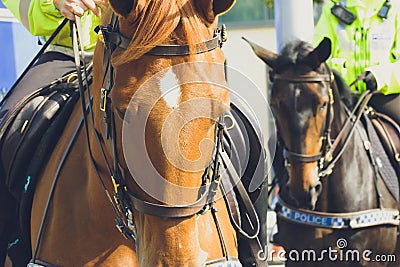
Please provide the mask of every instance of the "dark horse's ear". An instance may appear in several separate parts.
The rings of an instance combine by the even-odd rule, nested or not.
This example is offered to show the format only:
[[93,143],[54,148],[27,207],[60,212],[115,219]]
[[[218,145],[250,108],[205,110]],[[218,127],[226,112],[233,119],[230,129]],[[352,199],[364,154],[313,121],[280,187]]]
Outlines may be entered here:
[[134,5],[134,0],[109,0],[109,2],[112,8],[116,13],[125,17],[130,13]]
[[328,59],[331,54],[331,41],[329,38],[325,37],[312,52],[309,53],[302,61],[302,63],[304,63],[314,70],[317,68],[324,62]]
[[262,47],[248,40],[244,37],[242,37],[246,42],[250,44],[251,47],[257,56],[258,57],[262,60],[270,67],[273,69],[275,68],[277,59],[279,55]]
[[217,15],[227,12],[235,3],[236,0],[196,0],[195,2],[199,12],[203,14],[204,18],[210,22],[214,21]]

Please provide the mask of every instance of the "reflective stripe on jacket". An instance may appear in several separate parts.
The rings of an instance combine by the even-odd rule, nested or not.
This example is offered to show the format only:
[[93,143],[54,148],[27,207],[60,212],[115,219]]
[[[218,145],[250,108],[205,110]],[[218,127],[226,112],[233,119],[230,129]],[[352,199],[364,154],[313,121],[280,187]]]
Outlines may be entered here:
[[[25,27],[33,36],[44,36],[46,40],[54,31],[61,23],[65,19],[61,13],[54,5],[52,0],[1,0],[4,4]],[[84,40],[82,40],[86,51],[93,51],[97,39],[97,35],[94,31],[94,28],[100,23],[100,19],[90,11],[87,11],[81,19],[82,23],[82,33]],[[67,48],[71,47],[70,29],[66,25],[53,42],[53,44],[60,46],[60,50],[66,50],[61,47]]]
[[[400,54],[400,44],[398,44],[400,31],[400,1],[391,1],[391,7],[387,19],[380,18],[377,14],[385,2],[384,0],[347,0],[341,2],[352,12],[356,15],[356,19],[351,25],[347,25],[337,19],[331,12],[331,8],[335,3],[327,3],[324,7],[320,18],[315,28],[313,44],[316,45],[325,37],[331,38],[332,44],[332,54],[328,61],[329,65],[340,72],[343,76],[348,84],[352,82],[364,71],[369,70],[373,73],[377,81],[378,90],[385,94],[400,93],[400,63],[395,63],[399,60]],[[365,83],[359,82],[351,89],[358,90],[361,94],[365,89]]]

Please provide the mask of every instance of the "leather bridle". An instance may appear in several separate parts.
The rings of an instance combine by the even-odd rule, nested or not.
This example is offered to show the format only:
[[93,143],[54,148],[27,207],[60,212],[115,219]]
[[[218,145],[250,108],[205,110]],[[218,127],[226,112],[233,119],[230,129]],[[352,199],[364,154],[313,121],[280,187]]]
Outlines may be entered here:
[[[333,107],[334,101],[333,92],[339,92],[332,72],[324,62],[325,68],[330,73],[326,74],[287,76],[271,73],[271,79],[276,80],[282,80],[291,83],[302,83],[325,82],[328,86],[329,102],[324,135],[322,136],[323,142],[320,152],[312,155],[298,153],[284,149],[284,154],[285,160],[289,162],[306,163],[318,162],[318,172],[319,178],[327,177],[331,174],[336,163],[341,157],[344,151],[348,145],[360,119],[365,110],[366,106],[373,94],[368,90],[359,97],[358,101],[351,111],[346,109],[347,114],[347,118],[333,142],[332,143],[330,133],[333,120]],[[306,225],[310,227],[319,227],[333,229],[357,229],[382,225],[392,225],[399,226],[399,210],[391,208],[386,209],[381,207],[382,194],[377,183],[378,171],[374,167],[374,179],[376,191],[378,198],[378,209],[371,209],[353,212],[346,212],[342,213],[314,211],[291,206],[284,201],[281,197],[278,198],[276,210],[278,217],[290,222],[298,224]],[[376,165],[371,150],[364,144],[364,148],[367,152],[372,165]],[[297,219],[302,218],[314,218],[315,222],[304,221]],[[364,78],[362,73],[351,85]],[[364,216],[368,216],[369,220],[362,220]],[[315,223],[316,221],[329,223]]]
[[[143,213],[160,217],[177,218],[187,217],[202,213],[204,210],[208,210],[210,205],[214,200],[214,195],[211,197],[212,188],[218,187],[220,180],[219,169],[215,166],[208,166],[216,169],[212,172],[214,177],[208,177],[211,181],[208,192],[199,192],[200,198],[195,202],[191,204],[179,206],[173,206],[155,203],[140,199],[127,189],[126,183],[120,170],[120,165],[116,148],[114,113],[113,109],[112,102],[109,96],[113,86],[113,75],[114,71],[110,62],[111,56],[116,47],[126,49],[130,41],[130,39],[122,35],[118,29],[118,17],[113,14],[110,24],[106,26],[100,26],[97,30],[104,42],[105,46],[103,64],[103,87],[101,91],[101,97],[100,110],[104,112],[107,129],[106,136],[110,141],[113,152],[113,169],[111,177],[115,188],[115,197],[119,206],[120,210],[126,210],[130,215],[133,208]],[[147,53],[151,55],[172,56],[181,56],[189,54],[189,47],[186,43],[182,45],[158,45]],[[196,53],[203,53],[208,52],[222,46],[226,38],[225,28],[218,30],[212,39],[196,45],[196,49],[200,47],[206,47],[208,49],[196,50]],[[221,148],[223,130],[225,126],[222,116],[217,124],[215,147],[217,157]],[[122,232],[130,231],[121,225]],[[218,162],[218,157],[213,161]],[[130,216],[125,216],[128,221]],[[133,225],[133,221],[128,223]]]
[[292,162],[303,163],[310,163],[314,162],[319,161],[324,157],[325,151],[325,147],[329,144],[328,140],[330,140],[331,124],[331,119],[333,115],[332,106],[334,102],[333,97],[332,90],[331,86],[333,81],[331,74],[304,75],[288,76],[271,72],[270,74],[273,81],[279,80],[288,82],[289,83],[326,83],[328,88],[328,92],[329,98],[327,109],[327,115],[325,121],[325,127],[322,138],[325,141],[322,146],[321,150],[317,153],[312,155],[308,154],[300,153],[288,150],[285,146],[284,151],[284,156],[288,163]]
[[[118,26],[118,17],[113,13],[110,25],[98,27],[97,31],[101,34],[104,44],[103,75],[103,87],[101,91],[100,110],[104,112],[104,120],[106,124],[105,138],[110,141],[112,163],[109,161],[103,146],[104,136],[95,129],[92,105],[92,97],[89,90],[89,85],[84,82],[87,76],[86,69],[81,73],[81,62],[85,63],[82,44],[80,44],[81,54],[79,56],[80,22],[80,18],[75,15],[76,23],[71,24],[75,62],[78,73],[80,96],[83,113],[82,119],[74,133],[73,141],[81,128],[84,124],[90,160],[100,183],[114,212],[116,225],[119,230],[126,238],[136,240],[136,229],[133,216],[133,209],[145,214],[170,218],[184,218],[203,214],[210,210],[218,232],[223,258],[204,263],[208,266],[222,266],[220,262],[235,267],[241,266],[240,262],[229,254],[214,204],[217,191],[224,186],[220,169],[222,165],[228,165],[229,172],[237,175],[230,163],[225,162],[229,159],[223,149],[223,133],[226,129],[223,114],[216,123],[215,136],[214,159],[206,169],[203,176],[203,184],[207,185],[206,190],[202,185],[199,199],[190,205],[173,206],[146,201],[138,197],[128,189],[118,156],[116,137],[116,132],[114,108],[109,96],[114,84],[113,77],[114,72],[111,62],[111,56],[116,47],[126,48],[130,40],[119,33]],[[225,25],[215,31],[213,38],[196,45],[192,51],[187,44],[179,45],[158,45],[146,54],[162,56],[181,56],[208,52],[220,47],[226,40]],[[243,201],[253,228],[254,232],[247,232],[240,228],[240,219],[233,215],[229,208],[229,214],[234,226],[244,236],[251,239],[256,238],[259,232],[260,225],[256,211],[239,178],[238,187],[239,194]],[[30,265],[35,266],[54,266],[36,258],[53,193],[63,164],[72,146],[72,142],[70,142],[64,154],[52,185],[40,228],[36,245]],[[114,187],[113,198],[106,187],[92,152],[89,128],[94,130],[96,142]],[[258,266],[263,266],[267,263],[261,262]]]
[[[334,89],[338,92],[337,87],[333,74],[325,62],[323,67],[329,72],[312,75],[304,75],[288,76],[271,72],[270,75],[272,81],[279,80],[285,81],[289,83],[314,83],[319,82],[326,83],[328,90],[328,98],[329,96],[327,115],[325,121],[325,128],[322,137],[323,142],[320,150],[318,153],[310,155],[291,151],[284,147],[284,157],[287,162],[307,163],[318,162],[318,173],[320,178],[330,175],[332,172],[335,164],[340,158],[346,148],[360,118],[372,94],[367,90],[359,99],[357,103],[349,114],[347,119],[333,142],[331,136],[331,126],[333,119]],[[343,142],[343,144],[339,148],[339,144]]]
[[[113,14],[110,24],[106,26],[99,27],[98,31],[101,35],[105,45],[103,64],[103,88],[101,91],[101,99],[100,108],[105,114],[107,125],[107,135],[110,139],[114,153],[114,170],[118,170],[111,176],[115,188],[114,197],[117,201],[120,210],[124,211],[127,224],[119,224],[120,231],[129,238],[136,237],[134,224],[132,216],[132,208],[145,214],[161,217],[174,218],[183,218],[197,215],[201,215],[208,211],[212,212],[211,213],[217,229],[224,258],[212,261],[205,264],[212,266],[221,262],[230,262],[231,266],[235,266],[238,261],[229,255],[220,224],[214,205],[216,193],[221,187],[224,191],[224,184],[223,177],[220,170],[222,165],[224,166],[228,165],[229,172],[233,177],[236,173],[227,161],[226,152],[223,151],[223,133],[226,129],[224,121],[224,115],[221,115],[216,125],[215,132],[215,138],[214,157],[211,163],[204,172],[202,185],[206,185],[207,189],[202,186],[203,191],[198,193],[200,196],[197,201],[191,204],[178,206],[173,206],[146,201],[136,196],[128,190],[123,176],[121,175],[116,148],[116,144],[114,118],[114,114],[111,99],[109,98],[110,92],[113,86],[113,68],[110,63],[111,55],[116,47],[126,49],[131,40],[123,36],[118,29],[118,20],[117,15]],[[147,53],[148,55],[167,56],[184,56],[192,53],[195,54],[205,53],[221,47],[226,40],[226,29],[223,24],[221,29],[215,30],[213,38],[198,44],[197,43],[192,51],[187,44],[177,45],[157,45]],[[250,239],[257,237],[260,227],[258,218],[250,199],[241,182],[239,177],[234,181],[240,181],[236,184],[239,194],[242,199],[254,230],[251,232],[244,231],[240,226],[240,219],[229,210],[229,214],[234,227],[244,236]],[[224,192],[224,198],[231,193]],[[264,266],[264,263],[259,263],[259,267]]]

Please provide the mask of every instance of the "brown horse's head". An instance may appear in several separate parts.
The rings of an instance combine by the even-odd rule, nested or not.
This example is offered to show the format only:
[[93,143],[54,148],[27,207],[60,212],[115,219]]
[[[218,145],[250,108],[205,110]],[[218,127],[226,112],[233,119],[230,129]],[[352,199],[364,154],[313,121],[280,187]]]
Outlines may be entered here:
[[289,169],[289,179],[287,185],[282,189],[281,194],[288,196],[287,201],[300,207],[307,208],[314,208],[319,194],[322,188],[319,178],[318,163],[322,156],[324,138],[331,122],[330,88],[328,70],[324,63],[330,55],[331,49],[330,39],[324,39],[315,50],[309,43],[298,41],[286,46],[279,55],[265,49],[255,44],[251,44],[254,51],[268,66],[272,68],[271,77],[273,84],[271,90],[271,104],[278,127],[279,135],[285,149],[284,153]]
[[[226,84],[224,70],[224,56],[219,45],[215,46],[214,41],[206,42],[214,38],[217,24],[217,16],[226,11],[233,5],[234,0],[174,0],[170,1],[120,0],[109,0],[112,9],[118,16],[118,30],[124,38],[129,40],[124,47],[117,46],[111,57],[114,74],[114,82],[110,95],[110,99],[115,117],[118,160],[123,171],[131,199],[137,199],[132,203],[137,236],[136,247],[140,266],[200,266],[209,260],[223,257],[225,252],[221,248],[221,243],[214,220],[209,212],[203,215],[191,214],[184,216],[177,211],[175,217],[167,214],[165,206],[189,206],[199,200],[202,195],[205,169],[212,161],[215,128],[218,117],[229,108],[229,94]],[[224,241],[233,256],[237,256],[236,238],[224,205],[224,201],[219,200],[216,204],[219,210],[220,222],[224,229]],[[101,102],[100,88],[104,87],[102,72],[103,68],[103,46],[100,42],[96,50],[94,66],[94,91],[98,90],[94,97],[95,101]],[[104,133],[107,129],[102,119],[105,115],[98,111],[95,117],[97,131]],[[165,54],[164,51],[153,53],[162,46],[181,46]],[[187,48],[188,54],[180,54],[183,46]],[[103,22],[109,23],[110,13]],[[135,202],[140,203],[142,208],[136,207]],[[163,206],[157,210],[156,205]]]

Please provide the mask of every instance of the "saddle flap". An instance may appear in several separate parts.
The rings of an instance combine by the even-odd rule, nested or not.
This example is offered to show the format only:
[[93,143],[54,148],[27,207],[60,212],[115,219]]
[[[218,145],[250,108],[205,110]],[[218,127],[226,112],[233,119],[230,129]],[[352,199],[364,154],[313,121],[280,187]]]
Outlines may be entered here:
[[[78,91],[76,85],[60,83],[45,87],[35,92],[28,96],[9,112],[3,120],[4,123],[1,130],[2,134],[0,141],[1,167],[4,173],[6,183],[11,193],[19,200],[29,173],[29,176],[34,175],[38,172],[46,157],[51,151],[56,142],[75,103],[78,98]],[[58,129],[53,129],[52,127],[56,120],[64,120],[60,125],[57,121]],[[49,137],[46,133],[50,131],[54,134]]]
[[390,159],[390,155],[386,150],[385,152],[384,143],[380,139],[378,132],[374,126],[372,121],[369,116],[365,116],[365,127],[370,141],[372,146],[372,152],[371,152],[374,163],[389,191],[393,196],[396,201],[399,201],[399,196],[400,192],[399,189],[399,185],[398,174],[396,174],[396,168],[392,163]]
[[386,115],[375,111],[371,117],[371,121],[378,135],[380,140],[386,151],[393,166],[396,170],[398,176],[400,177],[400,126],[396,124],[396,122]]

